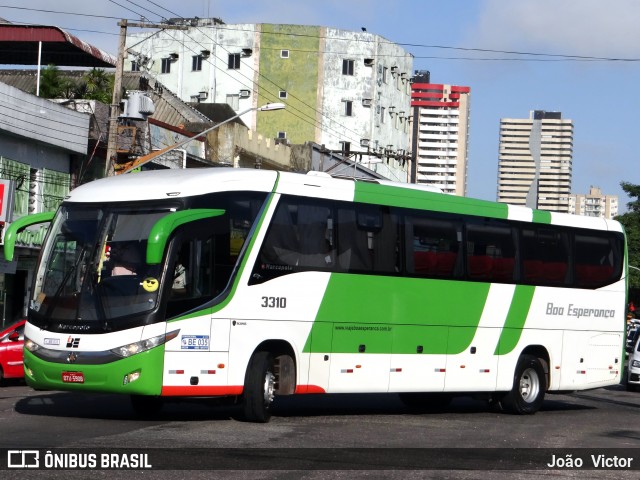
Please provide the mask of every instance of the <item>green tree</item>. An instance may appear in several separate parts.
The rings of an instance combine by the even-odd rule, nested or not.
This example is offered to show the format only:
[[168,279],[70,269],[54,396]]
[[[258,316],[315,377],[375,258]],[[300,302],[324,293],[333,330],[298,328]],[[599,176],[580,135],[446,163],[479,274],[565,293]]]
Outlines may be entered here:
[[40,96],[43,98],[69,98],[69,94],[74,86],[72,81],[61,72],[57,66],[50,64],[41,71],[40,78]]
[[[633,200],[627,203],[628,211],[625,213],[615,218],[624,226],[626,232],[628,244],[629,265],[640,269],[640,186],[626,182],[621,182],[622,190]],[[640,288],[640,271],[629,268],[629,288]]]
[[106,104],[110,104],[112,100],[112,96],[114,81],[114,75],[106,73],[103,69],[94,68],[86,72],[79,80],[68,76],[55,65],[49,65],[41,71],[40,80],[40,96],[44,98],[56,98],[96,100]]
[[97,100],[109,105],[112,100],[112,95],[114,83],[114,75],[106,73],[103,69],[94,68],[85,73],[82,78],[82,82],[78,87],[77,93],[83,95],[78,98]]

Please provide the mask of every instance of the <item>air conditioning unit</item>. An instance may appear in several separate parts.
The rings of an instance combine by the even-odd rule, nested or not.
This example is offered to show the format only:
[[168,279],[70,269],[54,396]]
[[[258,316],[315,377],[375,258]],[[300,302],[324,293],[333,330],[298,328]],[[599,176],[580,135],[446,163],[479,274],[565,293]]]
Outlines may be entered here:
[[253,52],[251,48],[243,48],[241,54],[242,57],[247,57],[251,56]]
[[206,91],[200,91],[198,94],[198,99],[200,100],[204,100],[208,98],[208,92]]
[[368,98],[363,98],[362,101],[362,105],[365,107],[371,107],[372,103],[372,99]]
[[240,89],[239,96],[241,98],[249,98],[251,93],[250,90],[246,89],[242,89],[241,91]]
[[360,146],[363,147],[368,147],[370,143],[370,140],[366,138],[364,138],[360,140]]

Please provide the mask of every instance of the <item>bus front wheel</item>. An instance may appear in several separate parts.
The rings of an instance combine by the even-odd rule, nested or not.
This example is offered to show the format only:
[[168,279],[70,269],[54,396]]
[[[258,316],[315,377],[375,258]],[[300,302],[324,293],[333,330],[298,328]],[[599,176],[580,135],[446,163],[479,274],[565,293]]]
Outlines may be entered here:
[[275,394],[275,386],[276,378],[274,372],[274,359],[272,353],[265,351],[257,351],[252,356],[246,373],[243,397],[243,403],[244,417],[246,421],[260,423],[265,423],[269,421],[271,416],[270,410]]
[[502,405],[509,412],[517,414],[533,414],[539,410],[543,402],[546,389],[546,378],[543,365],[539,358],[535,356],[525,354],[520,357],[516,366],[514,377],[514,381],[512,390],[506,394],[502,401]]

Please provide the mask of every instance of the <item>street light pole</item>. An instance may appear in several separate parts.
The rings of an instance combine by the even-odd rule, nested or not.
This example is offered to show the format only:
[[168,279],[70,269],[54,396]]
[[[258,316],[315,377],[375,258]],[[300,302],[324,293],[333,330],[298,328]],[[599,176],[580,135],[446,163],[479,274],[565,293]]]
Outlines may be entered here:
[[245,114],[252,111],[267,111],[280,110],[285,108],[284,103],[271,103],[258,107],[253,107],[243,111],[195,135],[163,149],[138,157],[131,165],[120,173],[124,174],[129,172],[141,165],[184,145],[195,139],[200,137],[221,126],[232,121]]

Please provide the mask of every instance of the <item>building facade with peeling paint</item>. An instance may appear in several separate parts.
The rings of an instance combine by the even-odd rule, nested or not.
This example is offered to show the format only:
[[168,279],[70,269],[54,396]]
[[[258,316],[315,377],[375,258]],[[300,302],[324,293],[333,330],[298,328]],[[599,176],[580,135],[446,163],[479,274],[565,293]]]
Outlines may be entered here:
[[262,24],[246,24],[228,25],[217,19],[180,19],[186,29],[161,31],[151,36],[146,32],[128,34],[125,70],[146,70],[185,102],[227,103],[238,113],[271,102],[284,102],[287,110],[266,113],[248,112],[240,118],[251,129],[264,136],[286,144],[299,144],[315,142],[331,152],[338,152],[389,179],[407,182],[410,153],[410,118],[412,56],[400,46],[379,36],[365,31],[357,32],[317,26]]

